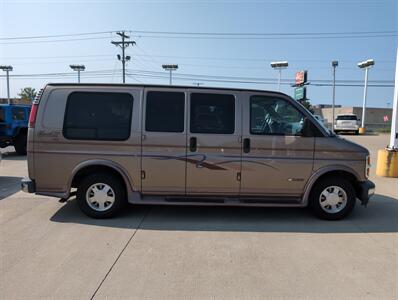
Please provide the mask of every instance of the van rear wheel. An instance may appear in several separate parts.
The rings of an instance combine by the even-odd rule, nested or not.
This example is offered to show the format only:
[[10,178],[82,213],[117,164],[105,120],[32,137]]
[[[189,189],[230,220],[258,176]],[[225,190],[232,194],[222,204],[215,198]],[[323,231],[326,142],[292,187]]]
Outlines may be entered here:
[[87,215],[91,217],[100,219],[113,217],[123,208],[126,203],[126,192],[124,187],[118,178],[113,177],[111,174],[101,173],[86,176],[80,183],[77,190],[77,202],[80,209]]
[[329,177],[322,180],[316,184],[311,192],[309,206],[315,215],[322,219],[331,220],[338,220],[343,218],[350,214],[355,207],[356,199],[355,191],[350,181],[343,178],[333,177]]

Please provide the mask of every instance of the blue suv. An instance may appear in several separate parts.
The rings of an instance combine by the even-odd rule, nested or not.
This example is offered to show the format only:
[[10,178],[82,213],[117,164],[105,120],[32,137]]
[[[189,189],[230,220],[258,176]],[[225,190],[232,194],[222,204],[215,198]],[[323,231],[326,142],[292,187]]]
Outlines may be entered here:
[[31,108],[31,105],[10,105],[6,104],[4,105],[0,105],[0,149],[9,146],[14,146],[16,151],[20,155],[26,155],[27,141],[27,133],[29,120],[29,116]]

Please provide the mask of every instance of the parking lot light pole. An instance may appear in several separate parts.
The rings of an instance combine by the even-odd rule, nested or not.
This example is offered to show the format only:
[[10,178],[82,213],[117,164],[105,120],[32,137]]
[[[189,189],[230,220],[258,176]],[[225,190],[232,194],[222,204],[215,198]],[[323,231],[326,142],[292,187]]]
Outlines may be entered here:
[[365,69],[365,77],[364,88],[363,103],[362,112],[361,127],[359,130],[360,133],[364,134],[366,130],[365,127],[365,121],[366,103],[367,93],[368,73],[368,69],[374,65],[375,64],[373,59],[369,59],[365,61],[363,61],[357,64],[359,68],[364,69]]
[[397,50],[396,66],[395,81],[394,96],[393,103],[392,124],[391,128],[390,141],[388,148],[392,150],[398,151],[398,48]]
[[169,71],[169,84],[172,85],[172,71],[174,71],[178,69],[178,65],[176,64],[166,64],[162,65],[162,68],[167,71]]
[[271,62],[270,64],[272,68],[278,70],[279,74],[278,75],[278,91],[280,91],[281,81],[281,77],[282,69],[284,69],[288,67],[288,61],[278,61],[276,62]]
[[0,69],[6,72],[7,89],[7,103],[9,104],[11,103],[10,98],[10,93],[9,76],[9,72],[13,70],[13,67],[9,65],[8,66],[2,65],[1,64]]
[[390,138],[389,145],[384,149],[380,149],[378,152],[376,173],[378,176],[398,178],[398,47],[397,49],[396,63],[395,78],[395,85],[393,97],[393,103],[392,120]]
[[333,92],[332,109],[332,132],[334,132],[335,116],[335,77],[336,69],[338,65],[338,61],[334,60],[336,61],[332,61],[333,73]]
[[80,71],[84,71],[85,70],[85,66],[83,65],[70,65],[70,67],[72,70],[77,71],[78,77],[78,83],[80,83]]

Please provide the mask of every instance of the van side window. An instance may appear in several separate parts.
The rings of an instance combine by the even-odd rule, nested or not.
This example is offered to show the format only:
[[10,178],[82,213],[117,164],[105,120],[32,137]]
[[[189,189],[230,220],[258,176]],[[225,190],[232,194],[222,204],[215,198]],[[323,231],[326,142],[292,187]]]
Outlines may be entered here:
[[193,133],[227,134],[233,134],[235,129],[235,98],[233,95],[221,94],[199,93],[191,93],[190,122],[190,132]]
[[269,96],[252,96],[250,99],[250,133],[260,135],[301,135],[305,116],[286,100],[280,98]]
[[183,132],[184,130],[185,95],[183,92],[165,92],[151,91],[147,93],[146,100],[145,130],[151,132]]
[[67,100],[63,131],[65,138],[79,140],[127,140],[130,135],[133,104],[133,98],[130,94],[124,93],[78,92],[74,92],[69,95]]

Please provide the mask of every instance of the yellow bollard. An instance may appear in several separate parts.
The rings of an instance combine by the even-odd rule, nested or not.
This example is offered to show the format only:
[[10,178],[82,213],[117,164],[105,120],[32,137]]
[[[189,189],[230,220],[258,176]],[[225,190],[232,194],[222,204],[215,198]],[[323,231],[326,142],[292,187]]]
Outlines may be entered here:
[[398,178],[398,151],[394,150],[382,149],[378,151],[378,155],[376,173],[378,176]]
[[366,132],[366,128],[364,127],[360,127],[359,130],[359,134],[365,134]]

